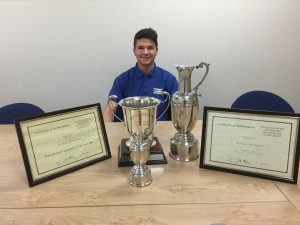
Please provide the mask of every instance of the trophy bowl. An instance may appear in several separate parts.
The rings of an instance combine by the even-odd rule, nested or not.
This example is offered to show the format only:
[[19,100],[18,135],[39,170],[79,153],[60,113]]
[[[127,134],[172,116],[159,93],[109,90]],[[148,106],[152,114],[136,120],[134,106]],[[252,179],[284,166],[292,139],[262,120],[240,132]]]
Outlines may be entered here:
[[154,127],[154,123],[156,123],[156,118],[157,106],[160,102],[160,100],[152,97],[141,96],[137,97],[131,97],[123,99],[118,103],[122,108],[126,126],[128,131],[132,137],[139,137],[143,140],[147,140],[152,133]]

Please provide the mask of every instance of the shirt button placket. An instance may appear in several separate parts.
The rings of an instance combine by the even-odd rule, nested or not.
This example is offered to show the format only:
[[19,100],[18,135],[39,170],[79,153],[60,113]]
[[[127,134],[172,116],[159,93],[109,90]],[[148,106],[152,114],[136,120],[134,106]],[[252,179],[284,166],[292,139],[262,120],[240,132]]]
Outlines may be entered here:
[[143,79],[142,91],[142,95],[145,96],[147,95],[147,80],[145,75],[142,79]]

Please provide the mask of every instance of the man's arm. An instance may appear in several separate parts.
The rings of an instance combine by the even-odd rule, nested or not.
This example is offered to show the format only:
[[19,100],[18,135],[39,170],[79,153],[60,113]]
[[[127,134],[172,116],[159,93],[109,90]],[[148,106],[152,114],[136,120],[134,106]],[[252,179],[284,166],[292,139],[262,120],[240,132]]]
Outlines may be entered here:
[[109,101],[106,105],[103,112],[103,116],[104,122],[112,122],[113,120],[113,115],[117,107],[117,104],[112,101]]

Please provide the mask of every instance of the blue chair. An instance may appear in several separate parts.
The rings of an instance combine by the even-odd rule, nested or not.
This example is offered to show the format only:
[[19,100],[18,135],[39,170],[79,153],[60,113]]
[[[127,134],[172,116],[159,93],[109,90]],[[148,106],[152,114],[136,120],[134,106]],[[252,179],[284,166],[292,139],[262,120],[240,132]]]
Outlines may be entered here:
[[288,102],[287,102],[282,98],[272,93],[264,91],[250,91],[238,97],[232,105],[231,108],[246,109],[261,110],[268,111],[283,112],[294,113],[293,109]]
[[27,103],[15,103],[13,104],[7,105],[1,108],[0,109],[0,124],[12,124],[14,123],[14,119],[30,116],[38,115],[46,113],[42,110],[42,109],[35,105]]

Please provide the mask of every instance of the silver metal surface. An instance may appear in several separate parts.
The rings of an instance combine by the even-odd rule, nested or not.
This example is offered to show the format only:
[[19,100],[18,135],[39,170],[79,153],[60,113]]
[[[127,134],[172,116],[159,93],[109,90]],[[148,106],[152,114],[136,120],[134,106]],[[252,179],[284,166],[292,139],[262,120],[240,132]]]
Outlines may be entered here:
[[[166,99],[163,102],[158,99],[151,97],[141,96],[137,97],[129,97],[121,100],[118,104],[122,107],[124,118],[124,122],[131,137],[126,143],[129,147],[130,151],[130,155],[135,165],[132,168],[128,179],[128,183],[133,186],[138,187],[144,187],[152,183],[151,171],[150,170],[146,163],[149,157],[150,148],[153,144],[153,133],[154,125],[156,122],[156,118],[157,108],[158,104],[162,103],[170,99],[168,92],[163,92],[164,95],[167,95]],[[117,98],[117,96],[110,96],[108,102],[113,98]],[[168,107],[162,112],[165,113]]]
[[153,131],[154,125],[156,122],[156,118],[157,106],[160,102],[160,100],[150,97],[146,97],[143,96],[139,97],[131,97],[123,99],[118,103],[122,108],[126,127],[128,131],[134,139],[138,139],[139,141],[143,141],[149,138],[149,137]]
[[130,154],[132,160],[135,164],[131,170],[128,180],[129,184],[136,187],[143,187],[149,185],[152,181],[151,172],[148,166],[145,165],[148,159],[150,150],[153,140],[153,135],[154,123],[156,123],[156,117],[157,107],[160,102],[158,99],[150,97],[140,96],[142,97],[132,97],[126,98],[120,101],[119,104],[122,108],[126,126],[129,133],[131,134],[132,138],[129,144]]
[[[197,93],[198,87],[202,84],[208,73],[209,69],[209,64],[205,63],[201,63],[197,66],[190,67],[182,65],[175,65],[178,71],[179,75],[179,90],[173,94],[171,101],[172,120],[174,126],[178,132],[171,138],[170,143],[170,152],[169,154],[171,158],[180,161],[189,161],[196,160],[199,156],[198,141],[191,132],[195,126],[198,118],[199,102],[198,97],[201,95]],[[204,67],[202,66],[206,66],[206,70],[205,74],[199,83],[195,87],[192,91],[191,84],[191,76],[194,68],[198,69]]]
[[[126,141],[126,145],[128,148],[133,140],[133,137],[132,136]],[[154,147],[156,144],[156,142],[153,138],[153,134],[148,138],[152,138],[153,140],[152,139],[152,143],[151,147]]]
[[151,143],[149,143],[143,146],[142,145],[141,143],[137,143],[133,141],[132,141],[130,145],[130,155],[132,159],[135,164],[132,168],[130,172],[130,175],[128,179],[128,183],[133,186],[138,187],[143,187],[148,185],[152,183],[151,171],[147,165],[145,165],[148,159],[150,150]]
[[173,159],[180,161],[191,161],[195,160],[199,158],[198,149],[198,140],[194,137],[192,133],[188,132],[183,132],[181,133],[179,132],[175,134],[175,135],[170,141],[170,151],[169,156]]
[[[157,121],[168,109],[170,104],[170,96],[168,92],[163,91],[161,94],[166,96],[165,100],[163,101],[160,100],[152,97],[140,96],[130,97],[124,99],[122,99],[119,103],[115,103],[119,105],[123,108],[123,109],[127,107],[134,109],[138,109],[136,110],[143,108],[143,105],[151,104],[151,101],[154,101],[162,104],[168,101],[168,103],[166,107],[162,113],[157,117]],[[108,99],[107,104],[110,109],[111,110],[109,102],[113,100],[111,99],[115,99],[119,97],[115,95],[111,95]],[[113,116],[117,118],[120,121],[124,123],[125,122],[121,119],[113,112]],[[120,105],[121,102],[122,104],[123,102],[124,106]],[[125,99],[126,99],[126,103],[125,100]]]

